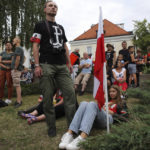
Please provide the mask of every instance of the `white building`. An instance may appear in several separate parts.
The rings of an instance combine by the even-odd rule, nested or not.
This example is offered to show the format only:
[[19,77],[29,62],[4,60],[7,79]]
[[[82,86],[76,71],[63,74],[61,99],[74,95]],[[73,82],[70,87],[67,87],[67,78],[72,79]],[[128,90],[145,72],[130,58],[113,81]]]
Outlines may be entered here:
[[[122,49],[121,43],[125,40],[126,41],[128,46],[131,45],[133,45],[132,40],[134,36],[132,32],[128,32],[123,29],[124,24],[120,24],[118,25],[114,24],[111,22],[105,19],[103,20],[104,24],[104,35],[105,45],[108,44],[108,43],[113,45],[117,54],[120,49]],[[95,25],[92,25],[91,28],[76,38],[72,41],[70,41],[71,51],[74,51],[74,49],[78,48],[80,49],[80,53],[81,57],[83,56],[83,52],[93,53],[92,54],[94,59],[95,55],[97,39],[98,24]],[[105,49],[106,51],[106,48]]]

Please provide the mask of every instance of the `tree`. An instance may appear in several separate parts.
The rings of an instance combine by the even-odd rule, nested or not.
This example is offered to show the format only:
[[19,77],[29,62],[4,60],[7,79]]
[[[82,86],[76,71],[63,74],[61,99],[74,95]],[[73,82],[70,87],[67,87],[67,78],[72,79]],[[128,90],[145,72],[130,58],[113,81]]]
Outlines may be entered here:
[[2,43],[3,45],[6,40],[11,39],[11,40],[17,35],[19,35],[21,39],[22,43],[22,45],[26,47],[28,49],[30,46],[30,38],[32,34],[35,23],[39,21],[44,19],[43,7],[46,0],[33,0],[35,1],[27,0],[1,0],[0,3],[0,19],[1,17],[0,26],[0,40],[2,40]]
[[134,23],[134,31],[135,37],[133,41],[135,45],[141,49],[143,53],[146,53],[147,47],[150,46],[150,23],[148,23],[148,22],[145,18],[144,20],[140,22],[141,21],[134,21],[135,25]]

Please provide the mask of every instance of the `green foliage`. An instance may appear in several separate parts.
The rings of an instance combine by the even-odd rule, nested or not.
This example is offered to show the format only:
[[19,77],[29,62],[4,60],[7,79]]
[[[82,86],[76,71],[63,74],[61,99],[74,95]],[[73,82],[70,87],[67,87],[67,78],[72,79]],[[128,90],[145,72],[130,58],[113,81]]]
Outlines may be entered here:
[[129,97],[132,97],[140,99],[140,103],[143,104],[150,104],[150,95],[149,91],[142,89],[142,90],[139,88],[135,88],[137,89],[129,89],[127,92]]
[[[41,92],[39,87],[39,83],[25,84],[21,83],[22,95],[23,96],[37,94],[39,94],[40,96]],[[16,94],[15,87],[13,91],[13,96],[16,97]],[[7,87],[5,87],[5,96],[7,96],[7,91],[8,93],[7,88]]]
[[146,74],[150,74],[150,68],[145,65],[144,68],[143,73]]
[[133,40],[134,44],[138,47],[142,49],[143,53],[146,53],[147,48],[150,44],[150,23],[147,23],[149,22],[145,19],[142,21],[134,21],[134,33],[136,38]]
[[132,122],[125,123],[118,126],[113,126],[111,130],[112,130],[110,134],[106,134],[106,133],[99,135],[95,137],[88,138],[88,139],[86,142],[82,143],[82,147],[87,150],[149,150],[150,148],[150,127],[147,125],[140,123],[142,122],[136,121],[130,121]]
[[22,45],[29,49],[30,45],[30,41],[29,41],[33,31],[34,26],[37,21],[45,19],[44,18],[44,14],[43,10],[44,8],[44,4],[46,0],[36,0],[32,1],[28,0],[5,0],[1,0],[0,3],[0,18],[4,18],[0,20],[0,41],[1,39],[4,43],[9,37],[11,40],[16,36],[16,33],[21,37]]

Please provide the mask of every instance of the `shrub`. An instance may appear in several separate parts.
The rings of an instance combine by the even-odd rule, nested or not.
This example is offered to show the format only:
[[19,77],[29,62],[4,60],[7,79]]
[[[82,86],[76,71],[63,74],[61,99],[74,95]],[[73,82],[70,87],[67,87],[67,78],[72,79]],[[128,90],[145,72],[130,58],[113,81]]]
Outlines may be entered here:
[[[35,83],[29,84],[25,84],[21,83],[22,95],[22,96],[36,94],[41,94],[40,88],[39,87],[39,83],[37,82]],[[14,87],[13,90],[13,96],[16,97],[16,92]],[[5,96],[7,96],[7,91],[8,93],[7,88],[7,87],[5,87]]]
[[132,97],[140,99],[140,103],[143,104],[150,104],[150,92],[146,90],[143,90],[139,88],[135,88],[137,89],[130,89],[127,91],[128,95],[128,97]]
[[109,134],[104,133],[104,134],[96,136],[97,137],[91,137],[86,140],[86,142],[82,143],[82,147],[87,150],[149,150],[150,148],[150,127],[146,125],[141,122],[137,121],[131,121],[133,122],[124,123],[121,125],[117,126],[113,126],[112,129],[111,133]]

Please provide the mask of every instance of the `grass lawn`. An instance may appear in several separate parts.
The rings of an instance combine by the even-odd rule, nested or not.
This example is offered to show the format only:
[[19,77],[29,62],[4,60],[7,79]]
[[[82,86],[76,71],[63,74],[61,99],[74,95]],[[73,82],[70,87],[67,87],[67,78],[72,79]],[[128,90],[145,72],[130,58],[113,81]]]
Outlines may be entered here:
[[[37,100],[39,96],[40,95],[30,95],[32,96],[27,96],[23,97],[23,104],[20,108],[16,109],[13,106],[13,104],[7,107],[1,108],[0,109],[0,150],[56,150],[58,149],[58,145],[60,141],[62,135],[66,132],[67,128],[66,120],[65,117],[61,118],[56,121],[57,132],[57,136],[53,138],[48,137],[47,132],[47,126],[45,122],[41,122],[30,125],[28,125],[26,120],[21,119],[17,114],[18,109],[19,110],[25,110],[36,104],[37,104]],[[82,96],[77,97],[79,102],[84,101],[89,101],[94,100],[91,94],[86,94]],[[95,136],[107,130],[101,130],[93,129],[90,135],[91,136]],[[137,99],[128,99],[128,106],[131,107],[133,103],[136,103]],[[15,100],[15,98],[13,98],[13,103]]]
[[[28,125],[26,120],[21,119],[18,115],[17,117],[17,111],[20,110],[24,110],[28,108],[37,104],[37,100],[39,96],[40,95],[30,95],[32,96],[27,96],[23,97],[23,104],[20,108],[16,109],[13,106],[13,104],[7,107],[1,108],[0,109],[0,150],[56,150],[58,149],[58,145],[60,141],[62,135],[66,132],[67,128],[66,121],[65,117],[61,118],[56,121],[57,132],[57,136],[53,138],[49,138],[47,134],[47,126],[45,122],[36,123],[31,125]],[[78,97],[78,101],[80,102],[84,100],[85,101],[89,101],[94,100],[91,94],[86,94],[86,95]],[[97,131],[93,130],[91,134],[91,135],[95,135]],[[13,103],[15,100],[15,98],[13,98]]]

